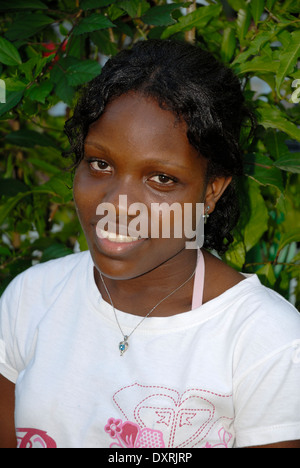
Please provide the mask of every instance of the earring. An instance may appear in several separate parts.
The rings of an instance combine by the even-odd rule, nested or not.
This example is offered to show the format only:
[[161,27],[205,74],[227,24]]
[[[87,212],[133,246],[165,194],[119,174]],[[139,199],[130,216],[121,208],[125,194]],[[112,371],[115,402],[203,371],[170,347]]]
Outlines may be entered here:
[[204,220],[204,224],[208,223],[207,222],[207,220],[209,216],[208,212],[210,208],[208,205],[205,209],[204,215],[203,216]]

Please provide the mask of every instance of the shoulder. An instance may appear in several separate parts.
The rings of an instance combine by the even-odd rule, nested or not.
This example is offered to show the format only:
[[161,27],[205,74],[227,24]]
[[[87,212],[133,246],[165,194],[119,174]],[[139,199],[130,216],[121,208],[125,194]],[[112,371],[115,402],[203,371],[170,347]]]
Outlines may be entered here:
[[[74,298],[80,289],[80,285],[85,281],[85,272],[88,274],[91,258],[89,252],[83,252],[78,254],[72,254],[65,257],[34,265],[16,277],[8,286],[0,298],[0,335],[6,344],[5,346],[15,350],[14,342],[18,342],[19,348],[30,346],[34,339],[37,327],[53,308],[54,305],[61,304],[60,310],[65,313],[70,296]],[[63,303],[60,302],[64,299]]]
[[78,272],[86,270],[91,259],[90,252],[84,252],[73,254],[46,262],[37,264],[29,268],[13,279],[4,292],[0,299],[3,302],[14,303],[24,301],[38,300],[40,298],[45,300],[46,296],[57,295],[57,292],[73,277],[80,279]]
[[91,272],[92,261],[89,252],[83,252],[78,254],[73,254],[33,266],[17,276],[7,287],[0,299],[0,357],[5,349],[6,361],[2,367],[11,380],[15,381],[19,371],[23,369],[29,361],[34,350],[37,338],[42,329],[42,323],[46,321],[50,336],[54,338],[57,327],[57,318],[67,320],[72,314],[72,307],[70,308],[70,300],[77,304],[81,297],[80,287],[86,288],[86,281]]
[[279,294],[261,284],[257,275],[244,275],[235,271],[216,258],[206,253],[205,258],[207,276],[205,280],[206,292],[204,300],[206,306],[215,310],[219,310],[226,320],[230,320],[237,333],[236,338],[241,337],[242,341],[251,341],[251,346],[261,346],[267,353],[267,348],[273,349],[282,346],[286,343],[291,343],[300,339],[300,315],[294,306]]
[[238,284],[226,293],[229,299],[228,316],[234,316],[237,327],[237,332],[235,336],[235,356],[242,366],[246,363],[247,369],[250,364],[256,365],[267,360],[280,359],[284,355],[289,356],[292,360],[294,355],[298,356],[300,345],[300,315],[296,308],[288,301],[276,292],[262,285],[256,275],[251,275]]
[[56,275],[63,276],[71,272],[75,268],[79,267],[85,263],[90,257],[89,251],[83,251],[85,252],[76,253],[68,255],[42,263],[37,264],[24,271],[20,276],[33,275],[39,276],[47,273]]
[[300,340],[300,315],[296,308],[288,301],[275,291],[262,285],[255,274],[253,277],[249,278],[246,292],[246,296],[248,304],[247,308],[251,311],[252,315],[253,326],[256,326],[256,332],[259,337],[264,337],[266,343],[270,342],[279,347],[292,342],[295,340]]

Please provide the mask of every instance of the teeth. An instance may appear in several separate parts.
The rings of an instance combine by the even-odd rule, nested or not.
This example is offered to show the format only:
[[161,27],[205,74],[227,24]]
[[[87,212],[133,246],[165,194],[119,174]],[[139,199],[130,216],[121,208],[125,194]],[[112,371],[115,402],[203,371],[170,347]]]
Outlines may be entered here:
[[116,242],[123,243],[121,242],[127,243],[139,240],[141,238],[139,237],[135,237],[127,236],[106,231],[99,229],[99,233],[101,238],[107,238],[109,241],[118,243]]

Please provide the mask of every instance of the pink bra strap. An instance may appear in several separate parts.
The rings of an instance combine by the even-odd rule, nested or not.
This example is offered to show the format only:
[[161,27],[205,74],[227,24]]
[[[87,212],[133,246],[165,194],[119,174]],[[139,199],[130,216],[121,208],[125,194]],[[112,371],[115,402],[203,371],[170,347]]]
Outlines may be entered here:
[[204,280],[205,270],[205,266],[204,257],[202,252],[200,248],[198,251],[198,262],[195,275],[194,282],[193,296],[192,303],[192,310],[197,308],[201,306],[203,301]]

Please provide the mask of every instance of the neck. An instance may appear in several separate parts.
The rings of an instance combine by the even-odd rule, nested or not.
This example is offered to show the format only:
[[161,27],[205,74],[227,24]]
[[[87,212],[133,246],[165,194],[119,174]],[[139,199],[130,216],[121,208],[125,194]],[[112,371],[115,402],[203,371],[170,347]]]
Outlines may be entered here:
[[[192,301],[193,292],[194,276],[190,277],[196,269],[197,251],[184,249],[176,255],[154,269],[135,278],[123,280],[119,280],[103,277],[115,308],[134,315],[144,316],[159,302],[184,283],[186,283],[165,300],[152,312],[151,316],[169,316],[190,310]],[[99,290],[104,300],[110,304],[110,301],[98,271],[95,269],[95,280]]]

